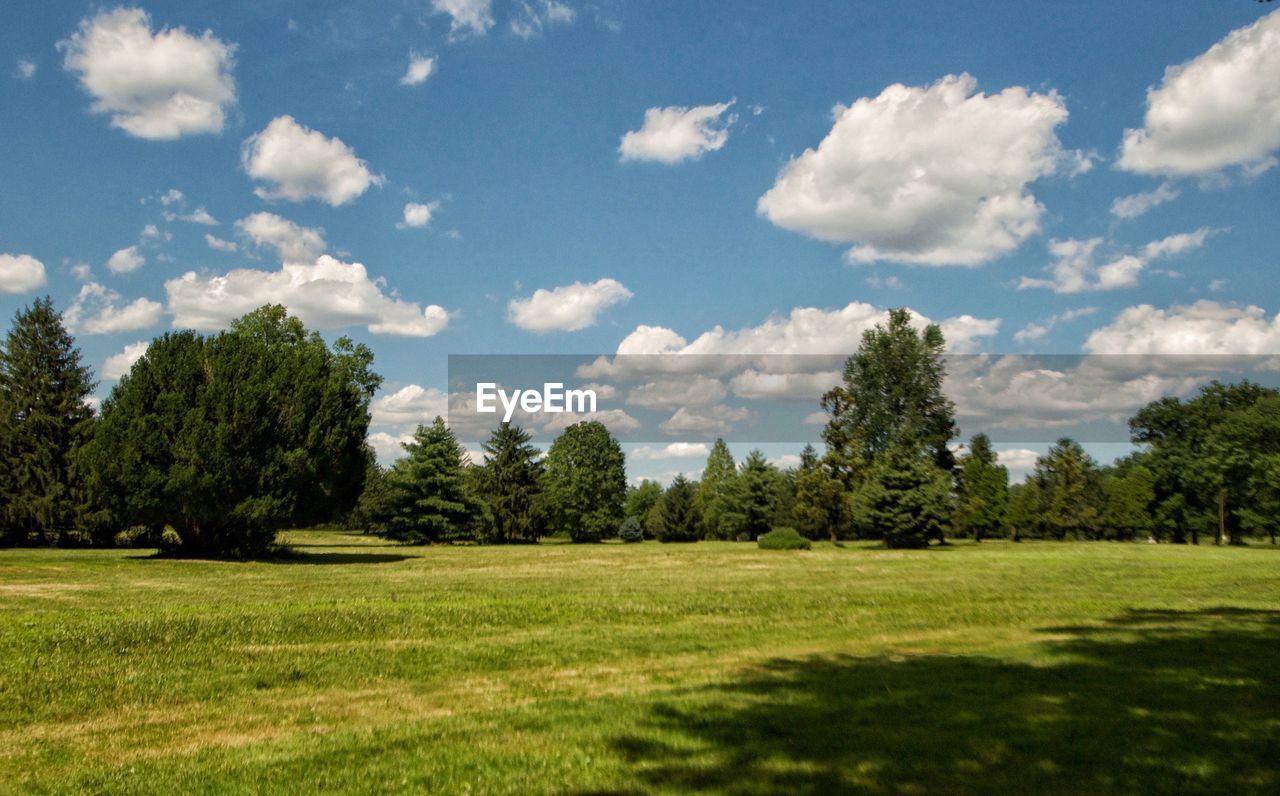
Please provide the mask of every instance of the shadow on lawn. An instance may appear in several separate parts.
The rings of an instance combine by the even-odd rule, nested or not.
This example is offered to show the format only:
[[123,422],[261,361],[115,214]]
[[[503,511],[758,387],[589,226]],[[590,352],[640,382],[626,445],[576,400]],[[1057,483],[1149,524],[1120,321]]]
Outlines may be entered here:
[[1280,785],[1280,611],[1223,609],[1130,612],[1101,627],[1050,628],[1053,662],[1042,666],[978,657],[927,655],[864,658],[848,657],[777,660],[733,683],[696,693],[682,693],[679,706],[658,706],[647,723],[614,743],[644,789],[661,787],[684,791],[772,792],[1275,793]]

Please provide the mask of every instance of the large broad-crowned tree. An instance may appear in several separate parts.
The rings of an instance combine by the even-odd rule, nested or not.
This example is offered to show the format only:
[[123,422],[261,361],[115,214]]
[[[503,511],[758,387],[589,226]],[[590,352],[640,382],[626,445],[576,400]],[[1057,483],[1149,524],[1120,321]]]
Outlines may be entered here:
[[623,518],[626,493],[625,459],[620,445],[603,424],[597,421],[583,421],[570,426],[552,443],[546,457],[547,485],[544,502],[552,529],[567,532],[574,542],[596,542],[616,532]]

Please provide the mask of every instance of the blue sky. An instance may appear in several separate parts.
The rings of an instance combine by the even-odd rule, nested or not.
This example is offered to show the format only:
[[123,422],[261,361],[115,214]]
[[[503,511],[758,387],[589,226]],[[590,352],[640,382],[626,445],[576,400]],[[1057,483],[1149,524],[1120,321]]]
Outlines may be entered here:
[[[217,326],[223,313],[254,296],[283,299],[314,325],[370,343],[386,381],[379,430],[391,440],[440,403],[449,353],[614,353],[624,341],[674,351],[721,326],[700,350],[713,353],[771,335],[804,346],[851,348],[875,310],[902,304],[948,328],[964,350],[1009,353],[1261,353],[1278,350],[1276,264],[1280,117],[1280,11],[1247,0],[1131,2],[746,3],[420,0],[396,3],[146,3],[143,7],[54,2],[6,6],[0,31],[0,309],[6,317],[44,292],[74,314],[78,338],[106,393],[131,347],[175,325]],[[301,263],[291,277],[280,269],[282,257]],[[654,458],[653,475],[678,466]],[[1144,131],[1127,149],[1126,130]]]

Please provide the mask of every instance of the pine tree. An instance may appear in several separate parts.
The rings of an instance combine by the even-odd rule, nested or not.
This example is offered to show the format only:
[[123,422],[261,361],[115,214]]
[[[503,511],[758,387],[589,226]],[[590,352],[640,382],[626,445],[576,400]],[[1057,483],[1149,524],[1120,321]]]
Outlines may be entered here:
[[843,513],[842,485],[817,455],[812,445],[806,445],[801,454],[801,462],[795,476],[795,497],[792,509],[792,522],[799,532],[807,538],[816,539],[827,537],[834,541],[838,539]]
[[923,548],[933,539],[941,542],[950,517],[950,480],[916,444],[893,444],[877,458],[867,482],[857,496],[858,513],[873,534],[881,534],[888,548]]
[[388,475],[388,513],[383,522],[386,537],[415,544],[460,540],[470,535],[478,507],[474,499],[467,493],[466,453],[440,416],[430,426],[419,425],[413,441],[404,445],[407,456],[397,461]]
[[980,541],[983,536],[997,533],[1003,526],[1008,500],[1008,470],[1000,464],[987,436],[983,434],[977,434],[971,440],[968,451],[960,458],[957,480],[957,500],[954,519],[956,533],[972,535],[975,541]]
[[772,529],[777,501],[776,494],[780,474],[766,459],[760,450],[752,450],[740,466],[738,500],[736,512],[742,518],[739,532],[754,540]]
[[45,543],[56,541],[61,533],[72,528],[82,498],[79,453],[91,430],[94,411],[85,403],[94,388],[90,371],[81,364],[81,354],[47,296],[18,313],[0,351],[0,502],[0,541],[10,544],[33,540]]
[[548,488],[544,495],[544,503],[554,529],[567,531],[574,542],[597,542],[616,533],[623,517],[623,508],[626,492],[625,458],[620,445],[603,424],[597,421],[584,421],[569,426],[551,445],[546,458]]
[[695,500],[702,519],[704,538],[713,539],[733,539],[741,531],[742,515],[737,511],[738,493],[737,467],[725,441],[720,437],[713,445],[696,492]]
[[677,475],[665,492],[659,506],[659,521],[654,533],[660,542],[693,542],[698,540],[700,535],[700,519],[695,499],[695,487],[682,475]]
[[1042,457],[1038,459],[1033,476],[1041,496],[1042,527],[1050,538],[1096,539],[1100,534],[1103,497],[1096,464],[1076,441],[1063,437]]
[[493,433],[483,445],[487,461],[476,472],[478,495],[484,502],[486,507],[485,541],[495,543],[536,542],[544,531],[540,506],[544,469],[539,459],[539,450],[530,444],[531,436],[517,425],[503,423]]

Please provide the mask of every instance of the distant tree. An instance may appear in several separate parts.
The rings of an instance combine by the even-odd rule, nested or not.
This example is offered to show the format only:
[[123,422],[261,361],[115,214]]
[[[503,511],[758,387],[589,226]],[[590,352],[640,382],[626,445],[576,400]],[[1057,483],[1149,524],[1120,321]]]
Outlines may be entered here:
[[695,487],[682,475],[677,475],[670,486],[666,489],[659,505],[659,522],[654,534],[660,542],[695,542],[701,537],[700,519],[695,499]]
[[923,548],[932,540],[942,542],[950,517],[950,478],[913,440],[903,444],[892,445],[877,457],[866,482],[856,497],[858,516],[869,528],[871,533],[882,537],[888,548]]
[[636,519],[649,536],[653,536],[650,514],[661,499],[663,491],[661,484],[651,480],[645,479],[637,486],[629,488],[624,504],[624,517]]
[[154,341],[104,403],[101,419],[85,452],[93,496],[123,527],[142,525],[158,530],[171,525],[179,548],[188,554],[253,555],[269,546],[278,528],[314,525],[347,515],[361,494],[372,453],[366,442],[370,401],[381,380],[371,369],[372,353],[365,347],[340,338],[332,349],[279,306],[266,306],[233,322],[229,330],[207,338],[191,332],[169,333]]
[[348,516],[345,526],[351,530],[358,530],[367,533],[379,533],[381,519],[389,514],[387,502],[390,497],[390,492],[386,470],[375,461],[371,460],[367,466],[363,490],[354,508]]
[[776,518],[780,473],[767,460],[760,450],[752,450],[744,460],[739,469],[736,507],[733,513],[742,517],[738,532],[753,540],[772,529]]
[[83,499],[81,474],[78,465],[79,453],[91,430],[93,412],[86,403],[95,386],[89,370],[81,364],[81,354],[47,296],[16,314],[12,327],[0,347],[0,543],[54,542],[75,524],[79,504]]
[[619,527],[618,535],[620,540],[625,543],[635,543],[642,542],[644,538],[644,529],[639,519],[634,516],[628,516],[623,521]]
[[1037,533],[1040,525],[1041,501],[1040,489],[1034,478],[1028,478],[1025,482],[1011,485],[1009,491],[1009,500],[1005,518],[1005,522],[1009,538],[1016,542]]
[[388,497],[385,504],[387,512],[379,524],[385,537],[413,544],[452,541],[468,538],[472,535],[479,508],[477,501],[468,491],[466,452],[440,416],[430,425],[419,425],[412,441],[403,445],[407,455],[396,461],[387,476]]
[[545,460],[548,488],[545,494],[546,504],[553,528],[567,531],[574,542],[596,542],[615,533],[622,519],[626,492],[625,459],[620,445],[603,424],[597,421],[583,421],[570,426],[553,442]]
[[1145,539],[1154,535],[1155,523],[1151,508],[1155,500],[1155,476],[1148,468],[1133,460],[1119,462],[1106,472],[1102,483],[1105,496],[1105,510],[1102,521],[1105,536],[1120,540]]
[[489,543],[535,542],[545,532],[541,499],[543,487],[544,470],[538,449],[530,444],[531,436],[516,425],[503,422],[483,445],[486,456],[484,465],[475,469],[477,494],[486,506],[484,537]]
[[794,487],[795,496],[792,508],[792,522],[800,534],[810,539],[829,538],[833,541],[837,540],[844,520],[842,485],[816,453],[812,445],[806,445],[801,454],[801,462],[795,476]]
[[970,535],[978,542],[985,535],[989,536],[998,533],[1003,527],[1008,501],[1008,469],[1000,464],[987,436],[980,433],[973,437],[967,450],[959,459],[956,488],[956,503],[953,521],[956,533]]
[[1038,459],[1033,475],[1041,497],[1040,509],[1041,513],[1040,529],[1043,534],[1053,539],[1100,539],[1103,496],[1096,463],[1074,439],[1062,438]]
[[697,507],[702,520],[704,537],[710,539],[733,539],[740,531],[743,519],[738,509],[740,499],[737,467],[728,446],[722,438],[718,438],[713,445],[696,492]]

